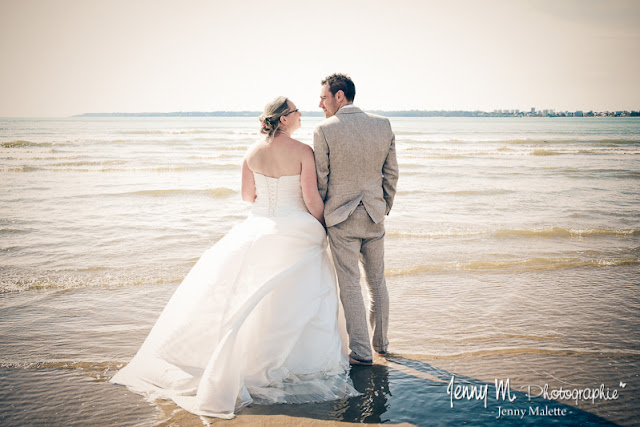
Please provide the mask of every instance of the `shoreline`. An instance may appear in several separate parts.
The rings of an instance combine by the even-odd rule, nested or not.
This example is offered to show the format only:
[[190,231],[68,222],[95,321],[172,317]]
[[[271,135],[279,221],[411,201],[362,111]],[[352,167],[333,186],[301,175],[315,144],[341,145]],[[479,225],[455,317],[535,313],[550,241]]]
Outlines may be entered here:
[[[151,401],[122,387],[109,383],[108,379],[117,371],[119,364],[112,362],[55,369],[3,368],[5,378],[32,376],[49,387],[58,387],[57,395],[44,401],[28,390],[21,390],[22,401],[13,403],[25,416],[14,420],[16,413],[9,414],[0,412],[0,420],[7,425],[20,425],[26,423],[85,424],[95,417],[108,424],[169,426],[234,425],[296,426],[301,425],[317,426],[351,424],[377,425],[381,424],[425,426],[436,424],[457,425],[465,423],[476,425],[492,425],[499,417],[508,422],[525,422],[537,425],[609,425],[630,423],[633,418],[632,414],[623,415],[624,408],[613,413],[604,400],[582,405],[569,401],[548,400],[540,397],[527,398],[526,392],[521,392],[522,380],[511,381],[506,395],[500,396],[493,383],[464,375],[470,369],[460,366],[455,374],[440,365],[434,366],[427,358],[390,354],[386,359],[377,357],[372,367],[352,367],[350,374],[355,386],[363,395],[353,398],[312,404],[249,405],[241,410],[230,420],[198,416],[185,411],[170,400]],[[483,389],[487,390],[485,401],[476,396],[456,396],[461,390]],[[64,395],[74,391],[82,391],[81,398],[65,399]],[[475,360],[494,367],[497,360],[481,358]],[[518,359],[500,361],[518,365]],[[110,398],[106,405],[98,401],[103,397]],[[63,403],[64,410],[51,411]],[[38,388],[34,383],[29,387]]]
[[[391,352],[386,358],[376,356],[373,367],[352,367],[350,374],[355,387],[363,394],[359,397],[315,404],[285,405],[248,405],[231,421],[196,416],[185,411],[170,401],[149,402],[143,397],[108,381],[135,352],[174,286],[148,284],[116,288],[82,287],[70,289],[29,291],[2,295],[4,324],[19,324],[22,319],[32,318],[40,307],[29,303],[53,299],[60,311],[30,324],[29,336],[22,339],[22,348],[5,355],[0,371],[8,387],[0,387],[0,402],[10,406],[0,407],[0,422],[6,425],[22,425],[36,422],[81,425],[88,422],[125,425],[203,425],[203,420],[214,425],[337,425],[343,423],[382,423],[410,425],[456,424],[493,425],[500,410],[508,411],[501,415],[504,421],[580,425],[630,424],[637,414],[636,385],[631,375],[640,355],[601,355],[597,357],[569,353],[527,352],[504,352],[445,357],[392,351],[403,347],[397,331],[390,331]],[[620,399],[587,401],[550,400],[526,396],[526,385],[545,385],[551,389],[597,387],[601,383],[620,392]],[[488,391],[487,407],[478,399],[455,398],[450,389],[452,384],[470,389],[485,387]],[[516,399],[512,402],[496,395],[495,380],[510,381],[509,387]],[[65,330],[68,336],[63,349],[41,334],[45,330],[54,336]],[[42,339],[47,341],[45,358],[28,349]],[[69,322],[86,316],[103,309],[100,315],[94,314],[90,324]],[[141,310],[148,313],[142,321],[130,316]],[[139,300],[129,308],[123,304],[133,298]],[[618,380],[628,384],[623,390],[618,385]]]

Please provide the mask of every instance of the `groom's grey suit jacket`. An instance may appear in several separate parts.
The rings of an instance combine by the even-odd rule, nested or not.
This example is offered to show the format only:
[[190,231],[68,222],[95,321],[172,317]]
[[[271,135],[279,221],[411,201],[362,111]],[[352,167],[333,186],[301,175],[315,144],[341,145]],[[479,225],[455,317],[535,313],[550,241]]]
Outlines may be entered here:
[[336,114],[317,125],[314,131],[314,142],[315,160],[318,179],[318,189],[321,197],[325,202],[324,216],[327,227],[339,224],[350,216],[361,202],[374,223],[379,223],[391,209],[396,191],[398,176],[398,168],[395,149],[395,138],[388,119],[383,117],[364,112],[356,107],[346,108],[342,107]]

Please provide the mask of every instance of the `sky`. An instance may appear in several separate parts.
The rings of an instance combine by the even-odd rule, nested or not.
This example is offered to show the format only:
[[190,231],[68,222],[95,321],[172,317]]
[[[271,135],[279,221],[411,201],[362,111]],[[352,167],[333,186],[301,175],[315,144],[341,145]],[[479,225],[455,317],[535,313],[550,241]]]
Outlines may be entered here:
[[368,110],[437,110],[554,109],[558,111],[640,110],[640,1],[634,0],[328,0],[264,1],[232,0],[0,0],[0,117],[59,117],[92,112],[260,111],[267,102],[280,94],[291,98],[302,111],[319,111],[320,80],[334,72],[347,73],[356,82],[356,105]]

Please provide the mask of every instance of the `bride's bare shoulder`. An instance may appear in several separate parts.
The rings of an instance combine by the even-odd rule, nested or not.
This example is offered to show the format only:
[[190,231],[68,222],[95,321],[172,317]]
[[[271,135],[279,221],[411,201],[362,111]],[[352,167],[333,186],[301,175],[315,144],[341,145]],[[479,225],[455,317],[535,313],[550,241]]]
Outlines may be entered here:
[[294,148],[303,153],[312,150],[311,146],[305,143],[295,139],[291,138],[288,139],[290,139],[290,143],[292,146],[292,148]]
[[262,141],[256,141],[255,143],[248,147],[247,151],[245,153],[245,158],[253,157],[256,153],[260,151],[260,149],[264,147],[266,142]]

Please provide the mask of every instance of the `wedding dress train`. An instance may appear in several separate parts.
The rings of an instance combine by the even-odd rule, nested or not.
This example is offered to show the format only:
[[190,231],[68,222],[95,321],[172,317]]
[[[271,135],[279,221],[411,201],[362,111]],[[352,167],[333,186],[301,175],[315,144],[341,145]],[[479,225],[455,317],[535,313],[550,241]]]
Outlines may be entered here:
[[173,295],[135,357],[110,380],[153,398],[169,398],[188,411],[200,415],[231,418],[236,410],[250,403],[300,403],[330,400],[357,394],[348,376],[348,357],[343,342],[345,331],[339,321],[339,306],[334,269],[326,252],[327,241],[324,229],[308,212],[302,198],[299,175],[273,178],[254,173],[257,196],[249,217],[203,254]]

